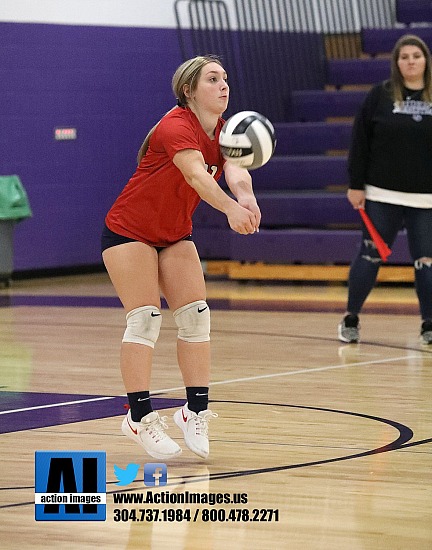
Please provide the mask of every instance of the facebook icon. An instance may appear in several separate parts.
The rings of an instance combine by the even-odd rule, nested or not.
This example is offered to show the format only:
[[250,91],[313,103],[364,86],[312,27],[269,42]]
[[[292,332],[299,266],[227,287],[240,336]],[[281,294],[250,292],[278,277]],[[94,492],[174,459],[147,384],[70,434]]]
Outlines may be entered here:
[[166,464],[162,463],[148,463],[144,465],[144,482],[145,486],[157,487],[158,486],[165,486],[167,483],[167,468]]

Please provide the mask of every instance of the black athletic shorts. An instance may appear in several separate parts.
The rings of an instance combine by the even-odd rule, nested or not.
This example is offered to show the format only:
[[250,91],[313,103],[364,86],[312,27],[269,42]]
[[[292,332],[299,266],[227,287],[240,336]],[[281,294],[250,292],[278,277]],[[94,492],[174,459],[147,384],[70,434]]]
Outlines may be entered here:
[[[117,245],[124,244],[130,242],[141,242],[136,239],[134,239],[120,235],[112,231],[105,225],[104,226],[101,238],[101,252],[109,248]],[[180,240],[188,240],[192,241],[192,237],[193,236],[189,235]],[[154,247],[158,253],[162,251],[165,247]]]

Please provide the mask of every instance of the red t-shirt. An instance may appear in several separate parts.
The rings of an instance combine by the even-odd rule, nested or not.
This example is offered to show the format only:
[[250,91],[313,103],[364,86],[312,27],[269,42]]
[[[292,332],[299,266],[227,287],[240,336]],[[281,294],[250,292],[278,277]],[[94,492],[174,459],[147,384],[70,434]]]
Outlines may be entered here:
[[178,107],[165,115],[160,121],[150,139],[149,148],[140,163],[135,173],[129,181],[107,214],[105,222],[110,230],[121,235],[143,242],[152,246],[167,246],[184,238],[192,233],[192,215],[200,201],[199,195],[186,181],[181,172],[175,165],[172,160],[177,152],[187,149],[201,150],[209,173],[217,180],[221,177],[224,162],[219,145],[219,136],[224,120],[219,118],[213,141],[208,137],[195,115],[190,109]]

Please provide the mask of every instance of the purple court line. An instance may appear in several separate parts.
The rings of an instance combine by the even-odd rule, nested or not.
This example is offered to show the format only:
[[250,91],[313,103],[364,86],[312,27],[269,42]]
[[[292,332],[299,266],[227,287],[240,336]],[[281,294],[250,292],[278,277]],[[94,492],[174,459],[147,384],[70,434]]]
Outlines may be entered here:
[[0,307],[29,306],[49,306],[53,307],[57,306],[72,307],[123,307],[120,301],[117,297],[80,296],[63,296],[41,295],[0,295]]
[[[228,299],[214,299],[208,298],[209,307],[218,310],[269,311],[336,313],[343,313],[345,306],[343,302],[308,300],[250,300]],[[39,295],[0,295],[0,307],[32,306],[65,307],[98,307],[105,308],[122,307],[120,300],[116,297],[108,296],[61,296]],[[365,305],[363,313],[379,313],[417,315],[419,307],[415,304],[385,303],[371,303]],[[167,308],[166,302],[162,299],[162,307]]]
[[[107,396],[27,392],[14,392],[0,391],[0,433],[7,433],[41,428],[116,416],[125,414],[126,397],[116,396]],[[152,403],[155,410],[178,407],[184,405],[185,399],[152,398]]]

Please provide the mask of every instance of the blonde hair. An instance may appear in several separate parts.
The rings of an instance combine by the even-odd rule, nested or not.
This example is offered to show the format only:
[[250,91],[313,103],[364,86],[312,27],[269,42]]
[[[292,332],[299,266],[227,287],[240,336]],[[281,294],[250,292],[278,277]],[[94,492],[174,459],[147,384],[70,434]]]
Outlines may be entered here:
[[[188,99],[186,93],[193,93],[197,87],[202,68],[209,63],[214,62],[222,66],[220,59],[216,56],[212,55],[204,55],[195,57],[186,61],[179,66],[172,77],[172,89],[177,100],[178,107],[186,107],[188,103]],[[141,146],[138,153],[137,159],[138,165],[146,153],[149,145],[149,140],[159,122],[151,128]],[[167,112],[170,112],[177,107],[175,107]]]
[[390,91],[394,102],[398,102],[399,103],[403,101],[404,80],[400,71],[398,64],[401,49],[405,46],[416,46],[421,50],[426,60],[425,70],[423,75],[424,87],[421,98],[423,101],[432,102],[432,87],[431,64],[431,54],[429,49],[425,42],[422,39],[415,35],[408,34],[402,36],[396,43],[392,51],[391,64],[391,77],[389,82],[390,86]]

